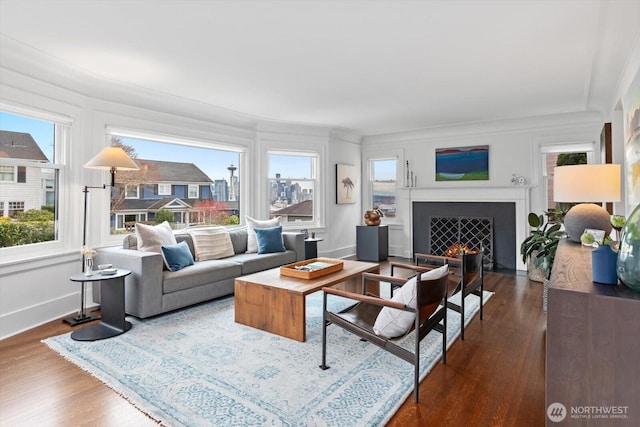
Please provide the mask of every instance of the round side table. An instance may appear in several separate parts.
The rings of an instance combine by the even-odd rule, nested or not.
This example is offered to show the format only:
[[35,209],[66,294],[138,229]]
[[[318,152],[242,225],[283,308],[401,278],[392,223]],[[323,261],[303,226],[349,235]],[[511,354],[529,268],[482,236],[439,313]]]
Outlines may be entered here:
[[71,334],[71,338],[78,341],[93,341],[108,338],[119,335],[127,331],[132,327],[131,323],[125,320],[125,302],[124,293],[125,277],[132,272],[124,269],[118,269],[116,273],[108,275],[96,272],[91,276],[87,276],[83,273],[76,274],[70,277],[70,281],[81,282],[83,286],[88,282],[93,282],[100,281],[101,309],[101,322],[85,326],[75,331]]

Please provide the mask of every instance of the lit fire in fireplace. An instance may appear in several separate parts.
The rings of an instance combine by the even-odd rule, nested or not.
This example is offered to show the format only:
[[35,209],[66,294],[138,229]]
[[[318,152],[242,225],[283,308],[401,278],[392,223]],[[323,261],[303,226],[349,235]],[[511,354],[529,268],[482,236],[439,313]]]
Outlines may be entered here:
[[445,252],[445,256],[454,258],[459,256],[464,253],[464,254],[477,253],[477,249],[470,249],[466,244],[456,243],[455,244],[449,247]]

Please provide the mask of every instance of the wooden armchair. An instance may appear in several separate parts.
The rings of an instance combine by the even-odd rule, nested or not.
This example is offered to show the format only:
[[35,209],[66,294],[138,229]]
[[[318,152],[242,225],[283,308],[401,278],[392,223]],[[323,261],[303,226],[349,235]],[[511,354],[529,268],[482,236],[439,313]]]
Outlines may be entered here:
[[[414,401],[418,402],[419,396],[420,342],[432,329],[442,333],[442,362],[446,364],[446,319],[448,268],[444,267],[430,273],[423,268],[414,269],[419,272],[411,278],[404,278],[368,273],[363,273],[363,294],[352,293],[331,288],[324,288],[323,303],[322,362],[320,368],[325,370],[330,368],[326,363],[327,327],[334,324],[414,365]],[[401,291],[390,301],[379,297],[366,294],[366,281],[381,281],[404,285]],[[327,311],[327,295],[337,295],[357,301],[357,303],[339,312]],[[414,352],[406,350],[394,342],[394,338],[405,337],[410,331],[415,331]],[[397,315],[406,323],[396,328],[394,323],[390,329],[383,326],[380,331],[380,324],[387,325],[386,319]],[[385,336],[386,332],[395,332],[393,336]],[[412,297],[416,304],[414,307],[409,301]],[[404,332],[400,332],[406,326]],[[381,321],[376,322],[380,317]]]
[[460,292],[461,301],[459,305],[448,301],[448,307],[456,311],[461,314],[461,340],[464,340],[464,336],[465,316],[464,312],[465,299],[470,293],[480,297],[480,320],[483,320],[483,260],[484,252],[481,247],[479,252],[463,254],[458,258],[415,253],[415,259],[416,265],[433,268],[434,265],[449,264],[451,277],[457,280],[458,284],[452,294]]

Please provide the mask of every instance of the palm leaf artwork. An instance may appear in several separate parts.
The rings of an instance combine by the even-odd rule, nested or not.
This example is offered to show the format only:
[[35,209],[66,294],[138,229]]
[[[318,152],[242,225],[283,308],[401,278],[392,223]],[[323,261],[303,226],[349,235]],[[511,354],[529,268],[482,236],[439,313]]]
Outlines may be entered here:
[[349,203],[354,203],[359,197],[358,176],[358,172],[356,167],[352,165],[346,165],[336,164],[336,204]]
[[349,195],[350,191],[354,188],[354,184],[350,178],[348,177],[346,177],[341,181],[346,191],[346,197],[349,198]]

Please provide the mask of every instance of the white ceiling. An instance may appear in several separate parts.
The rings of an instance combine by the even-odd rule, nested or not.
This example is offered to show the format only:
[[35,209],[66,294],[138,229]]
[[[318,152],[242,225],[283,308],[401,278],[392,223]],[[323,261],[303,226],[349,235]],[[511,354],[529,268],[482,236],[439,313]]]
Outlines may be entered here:
[[599,111],[606,114],[612,109],[621,73],[632,49],[640,40],[640,1],[636,0],[366,1],[323,1],[85,0],[0,0],[0,34],[101,78],[198,101],[265,119],[335,126],[367,135],[445,125],[581,111]]

